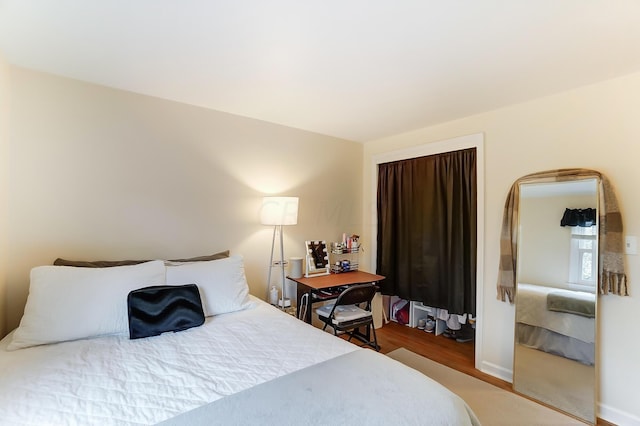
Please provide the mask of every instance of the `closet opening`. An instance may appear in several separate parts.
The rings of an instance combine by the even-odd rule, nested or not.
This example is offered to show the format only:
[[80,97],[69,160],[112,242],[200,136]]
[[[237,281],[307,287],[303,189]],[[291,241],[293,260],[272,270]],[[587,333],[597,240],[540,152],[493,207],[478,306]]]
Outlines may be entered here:
[[[481,328],[481,293],[482,229],[477,225],[483,223],[483,168],[482,135],[473,135],[374,157],[375,177],[375,229],[371,229],[375,240],[375,252],[372,257],[377,273],[387,277],[381,284],[387,323],[391,325],[386,331],[411,337],[412,340],[423,339],[431,346],[439,344],[449,351],[465,354],[471,367],[477,365]],[[415,330],[408,334],[397,328],[398,323]],[[456,345],[466,345],[463,350],[456,349]]]

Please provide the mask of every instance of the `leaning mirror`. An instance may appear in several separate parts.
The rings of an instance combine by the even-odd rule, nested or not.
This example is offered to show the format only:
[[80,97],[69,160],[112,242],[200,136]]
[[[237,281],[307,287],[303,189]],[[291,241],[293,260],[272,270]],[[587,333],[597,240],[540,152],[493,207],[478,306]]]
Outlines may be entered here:
[[305,275],[306,277],[322,275],[326,275],[330,273],[329,259],[326,241],[319,241],[305,241],[306,251],[306,271]]
[[595,403],[596,399],[596,311],[598,272],[598,233],[597,229],[598,179],[586,179],[561,182],[520,182],[518,219],[516,313],[514,359],[514,390],[591,423],[596,421]]

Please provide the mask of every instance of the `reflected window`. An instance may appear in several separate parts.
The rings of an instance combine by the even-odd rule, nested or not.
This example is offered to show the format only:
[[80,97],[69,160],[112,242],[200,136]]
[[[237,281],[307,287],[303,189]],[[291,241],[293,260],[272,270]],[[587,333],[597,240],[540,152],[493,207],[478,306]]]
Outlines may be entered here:
[[597,273],[596,269],[597,259],[597,226],[589,227],[571,227],[571,233],[570,274],[569,283],[587,287],[590,289],[595,288],[597,280]]

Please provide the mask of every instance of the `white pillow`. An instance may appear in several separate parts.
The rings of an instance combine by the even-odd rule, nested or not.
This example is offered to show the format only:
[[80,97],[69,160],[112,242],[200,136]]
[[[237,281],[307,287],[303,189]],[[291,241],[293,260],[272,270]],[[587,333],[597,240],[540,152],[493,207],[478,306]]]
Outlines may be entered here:
[[209,316],[232,312],[244,309],[251,305],[247,281],[245,275],[242,256],[232,256],[228,258],[208,261],[190,263],[174,266],[168,265],[166,275],[167,285],[196,284],[199,288],[200,294],[202,299],[205,316]]
[[91,268],[60,266],[40,266],[32,269],[29,294],[22,319],[7,349],[12,350],[38,345],[85,338],[103,335],[128,332],[127,295],[131,290],[152,285],[163,285],[165,281],[165,267],[163,261],[151,261],[137,265],[103,268]]

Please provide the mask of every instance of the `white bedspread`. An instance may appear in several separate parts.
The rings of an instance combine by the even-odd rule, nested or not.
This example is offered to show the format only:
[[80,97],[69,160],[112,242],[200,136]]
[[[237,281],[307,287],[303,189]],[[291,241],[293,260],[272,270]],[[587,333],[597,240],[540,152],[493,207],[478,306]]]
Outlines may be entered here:
[[[560,334],[578,339],[587,343],[594,343],[595,339],[595,319],[573,314],[551,311],[547,310],[547,294],[552,291],[557,291],[557,289],[550,287],[539,286],[522,283],[518,283],[517,292],[517,296],[518,300],[516,314],[516,321],[533,326],[542,327]],[[588,293],[580,292],[573,292],[582,296]]]
[[480,426],[478,419],[468,406],[461,398],[430,378],[386,356],[371,350],[358,350],[273,380],[180,415],[161,424],[161,426],[208,426],[214,423],[224,425],[254,425],[258,418],[261,425],[302,425],[306,426],[345,425],[432,425]]
[[254,307],[247,310],[208,318],[205,325],[185,331],[137,340],[129,340],[128,335],[112,336],[23,349],[11,352],[5,350],[9,336],[0,343],[0,423],[26,425],[99,425],[154,424],[183,412],[308,366],[356,350],[356,346],[297,320],[256,299]]

